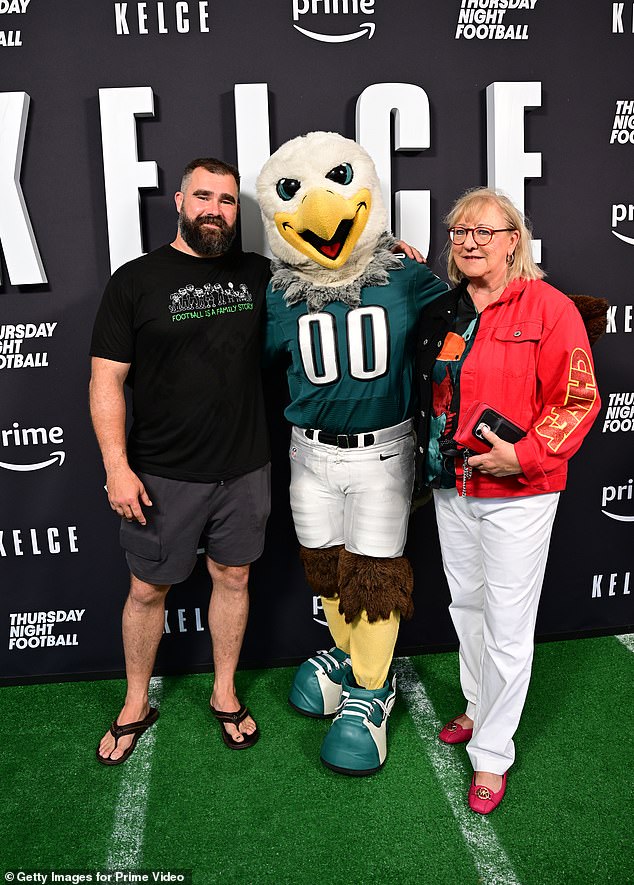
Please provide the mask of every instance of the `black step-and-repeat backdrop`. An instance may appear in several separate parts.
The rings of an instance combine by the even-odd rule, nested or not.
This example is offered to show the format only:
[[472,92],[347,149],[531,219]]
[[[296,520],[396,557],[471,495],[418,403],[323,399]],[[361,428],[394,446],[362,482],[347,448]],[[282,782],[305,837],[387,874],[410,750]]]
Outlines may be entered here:
[[[634,557],[634,367],[632,358],[634,225],[634,7],[630,2],[556,3],[551,0],[237,0],[114,2],[109,0],[0,0],[0,533],[2,676],[16,680],[118,672],[122,667],[120,615],[128,580],[87,411],[88,349],[93,317],[109,272],[123,262],[173,239],[176,220],[173,198],[182,168],[193,156],[216,155],[238,163],[243,174],[242,233],[244,248],[263,252],[265,245],[253,194],[255,177],[269,153],[291,137],[315,129],[336,130],[363,143],[376,159],[396,233],[428,252],[435,272],[444,275],[442,214],[464,188],[485,183],[505,189],[534,222],[536,251],[551,283],[567,292],[606,296],[611,304],[607,334],[594,349],[604,408],[584,447],[572,463],[569,488],[562,497],[538,624],[539,636],[601,630],[617,632],[634,623],[630,578]],[[304,583],[287,503],[287,428],[282,419],[284,379],[267,376],[275,477],[274,503],[265,555],[253,570],[251,617],[243,654],[244,663],[271,663],[299,658],[328,642],[321,610]],[[400,650],[422,650],[454,643],[432,509],[427,506],[411,520],[408,550],[415,567],[417,614],[401,631]],[[198,668],[210,660],[206,618],[208,587],[201,563],[190,579],[170,592],[159,665],[163,672]]]

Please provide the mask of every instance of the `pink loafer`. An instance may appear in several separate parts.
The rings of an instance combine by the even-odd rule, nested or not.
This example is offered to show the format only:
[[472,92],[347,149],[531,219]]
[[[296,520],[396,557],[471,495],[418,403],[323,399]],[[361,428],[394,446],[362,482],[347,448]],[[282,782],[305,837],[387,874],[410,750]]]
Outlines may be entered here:
[[438,736],[441,741],[447,744],[455,744],[467,742],[471,739],[473,732],[473,728],[464,728],[453,719],[443,727]]
[[498,792],[494,792],[489,788],[482,785],[476,785],[474,776],[469,790],[468,799],[469,807],[475,812],[484,815],[488,814],[494,810],[500,803],[505,794],[507,778],[506,772],[503,776],[502,784]]

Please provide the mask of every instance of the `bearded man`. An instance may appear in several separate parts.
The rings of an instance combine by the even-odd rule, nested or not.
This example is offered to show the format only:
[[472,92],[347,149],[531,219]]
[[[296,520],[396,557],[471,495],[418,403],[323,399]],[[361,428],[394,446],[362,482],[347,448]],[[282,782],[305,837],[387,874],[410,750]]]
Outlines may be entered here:
[[[260,333],[266,288],[270,277],[269,261],[255,253],[244,253],[234,245],[238,208],[239,173],[234,166],[212,158],[197,158],[187,165],[175,200],[180,219],[174,241],[117,269],[107,285],[95,323],[92,340],[91,417],[104,462],[109,505],[121,519],[120,539],[132,577],[122,623],[128,692],[122,709],[97,748],[97,759],[105,765],[118,765],[130,757],[140,736],[156,721],[159,712],[149,705],[148,687],[164,625],[165,596],[172,585],[186,579],[193,569],[202,536],[212,588],[208,613],[215,673],[210,708],[219,721],[224,743],[233,750],[251,747],[259,737],[258,727],[236,695],[234,679],[247,620],[249,567],[262,553],[270,500],[269,448],[260,375]],[[126,382],[132,389],[132,425],[126,442]]]

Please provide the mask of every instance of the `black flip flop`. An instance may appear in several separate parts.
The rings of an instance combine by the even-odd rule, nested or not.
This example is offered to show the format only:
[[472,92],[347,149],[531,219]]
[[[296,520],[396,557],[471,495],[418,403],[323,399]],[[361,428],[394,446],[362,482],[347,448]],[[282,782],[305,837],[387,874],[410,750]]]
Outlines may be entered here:
[[248,709],[243,703],[237,712],[225,712],[217,710],[210,704],[210,710],[214,717],[219,721],[223,740],[226,746],[234,750],[250,748],[258,741],[260,734],[257,724],[255,731],[251,734],[247,734],[243,733],[243,741],[236,741],[227,731],[222,723],[227,722],[237,726],[250,714]]
[[111,753],[115,750],[121,737],[132,734],[133,738],[132,742],[120,758],[114,759],[101,756],[98,747],[96,753],[97,759],[101,764],[112,766],[121,764],[127,760],[135,749],[139,737],[158,719],[159,711],[155,708],[150,707],[148,714],[143,720],[123,725],[119,725],[116,720],[111,724],[110,732],[115,739],[115,745]]

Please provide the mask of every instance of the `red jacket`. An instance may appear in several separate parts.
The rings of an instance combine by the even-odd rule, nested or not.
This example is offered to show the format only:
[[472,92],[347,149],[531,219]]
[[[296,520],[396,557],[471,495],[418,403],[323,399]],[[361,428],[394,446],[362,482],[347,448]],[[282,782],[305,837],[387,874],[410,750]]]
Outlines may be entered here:
[[[586,331],[580,314],[571,300],[541,280],[515,280],[507,286],[499,299],[482,311],[475,339],[461,369],[458,425],[472,406],[484,402],[529,432],[514,446],[523,472],[517,476],[494,477],[475,470],[466,487],[467,495],[484,498],[531,495],[565,489],[569,458],[576,452],[599,412],[600,403]],[[421,320],[417,359],[421,409],[419,417],[419,468],[425,459],[431,400],[431,370],[447,332],[453,330],[457,305],[463,287],[458,287],[437,299],[424,313]],[[462,492],[462,459],[456,459],[456,487]]]
[[[573,302],[563,294],[541,280],[530,281],[516,280],[509,284],[500,298],[481,313],[476,337],[461,369],[460,382],[460,419],[475,402],[486,403],[529,432],[514,446],[522,470],[522,475],[494,477],[475,470],[467,484],[467,495],[479,497],[517,496],[559,491],[565,488],[568,460],[577,451],[599,412],[600,402],[588,340],[582,319]],[[457,458],[457,489],[462,491],[462,468]]]

